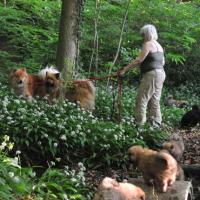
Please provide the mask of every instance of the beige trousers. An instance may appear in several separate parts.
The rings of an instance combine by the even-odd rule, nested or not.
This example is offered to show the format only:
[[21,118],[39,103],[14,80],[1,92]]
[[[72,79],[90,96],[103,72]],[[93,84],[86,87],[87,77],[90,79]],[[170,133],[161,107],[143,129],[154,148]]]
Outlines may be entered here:
[[135,114],[136,124],[141,125],[143,125],[146,121],[146,111],[148,108],[148,119],[151,123],[155,123],[161,124],[162,120],[162,117],[160,109],[160,99],[164,81],[166,76],[164,70],[162,69],[156,69],[145,73],[142,78],[141,81],[139,88],[138,94],[136,99],[136,103]]

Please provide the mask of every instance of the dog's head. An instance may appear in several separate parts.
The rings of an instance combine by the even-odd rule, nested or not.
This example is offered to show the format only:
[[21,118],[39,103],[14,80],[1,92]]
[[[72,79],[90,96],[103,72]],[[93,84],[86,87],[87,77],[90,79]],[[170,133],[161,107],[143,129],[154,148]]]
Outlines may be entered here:
[[14,88],[19,88],[23,87],[27,84],[28,80],[28,75],[25,68],[20,68],[22,69],[15,69],[11,71],[10,75],[10,79],[11,83]]
[[137,163],[140,156],[144,150],[142,146],[136,145],[138,146],[133,146],[128,149],[128,153],[129,161],[135,163]]
[[46,87],[50,89],[51,88],[55,88],[59,86],[60,80],[60,73],[54,73],[46,72],[45,85]]
[[162,144],[162,148],[169,151],[170,152],[175,150],[175,144],[172,142],[165,142]]

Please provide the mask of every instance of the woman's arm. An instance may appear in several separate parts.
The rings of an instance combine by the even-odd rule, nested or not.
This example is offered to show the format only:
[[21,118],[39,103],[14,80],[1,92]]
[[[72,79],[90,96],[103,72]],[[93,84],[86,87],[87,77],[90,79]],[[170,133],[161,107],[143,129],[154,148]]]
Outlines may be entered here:
[[121,70],[120,73],[122,75],[127,71],[134,67],[138,65],[145,59],[149,52],[149,44],[147,43],[145,43],[141,51],[137,57],[128,65]]

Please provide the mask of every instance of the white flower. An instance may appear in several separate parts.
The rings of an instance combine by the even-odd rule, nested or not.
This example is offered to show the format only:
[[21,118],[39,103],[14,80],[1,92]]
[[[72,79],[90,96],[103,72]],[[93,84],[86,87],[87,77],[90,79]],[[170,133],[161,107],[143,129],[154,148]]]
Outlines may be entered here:
[[64,200],[69,200],[67,194],[63,194],[63,196]]
[[72,183],[73,182],[76,182],[76,179],[75,178],[71,178]]
[[57,147],[58,145],[58,143],[54,143],[54,147]]
[[60,139],[65,141],[67,139],[65,135],[63,135],[60,137],[62,138]]
[[10,137],[7,135],[6,135],[3,137],[4,141],[9,141]]
[[71,134],[74,135],[75,135],[75,131],[72,131]]
[[77,128],[77,129],[81,130],[81,127],[78,123]]
[[6,142],[2,142],[1,146],[0,147],[1,150],[3,150],[6,146],[7,145]]
[[19,151],[18,149],[16,152],[16,155],[20,155],[21,153],[20,149]]
[[9,172],[8,174],[11,178],[14,177],[14,173],[13,172]]
[[44,183],[42,183],[42,187],[46,187],[46,184]]
[[11,150],[13,149],[14,143],[11,143],[11,141],[8,145],[8,149]]
[[92,119],[92,124],[95,124],[96,122],[96,120],[94,119]]
[[55,162],[52,161],[50,162],[51,166],[55,166]]
[[36,186],[37,185],[33,185],[32,189],[35,190]]
[[19,177],[17,176],[16,175],[13,179],[13,180],[15,183],[19,183],[20,181]]

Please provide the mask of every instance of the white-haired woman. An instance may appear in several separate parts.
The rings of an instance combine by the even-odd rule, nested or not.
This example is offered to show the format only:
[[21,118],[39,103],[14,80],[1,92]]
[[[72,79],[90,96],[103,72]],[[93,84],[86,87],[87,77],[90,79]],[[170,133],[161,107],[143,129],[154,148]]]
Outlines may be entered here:
[[140,53],[136,59],[135,59],[128,65],[121,70],[120,73],[122,75],[127,71],[132,68],[139,65],[142,77],[140,84],[139,89],[136,100],[136,104],[135,113],[136,124],[143,125],[146,121],[146,111],[148,107],[148,120],[151,124],[155,126],[159,126],[162,121],[162,117],[160,109],[160,99],[164,81],[166,76],[163,68],[165,63],[164,54],[162,46],[157,42],[158,37],[156,29],[154,25],[149,24],[142,27],[140,33],[143,39],[143,47]]

